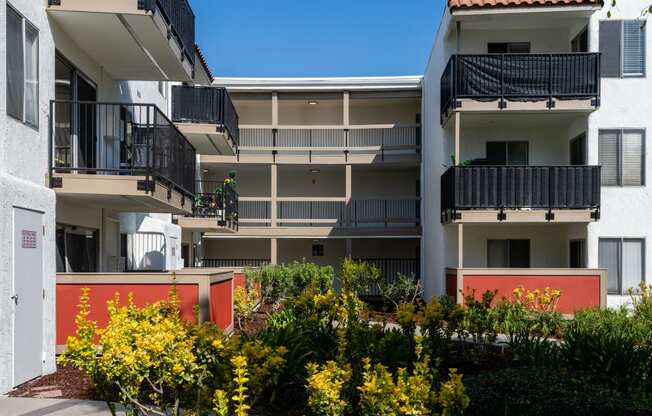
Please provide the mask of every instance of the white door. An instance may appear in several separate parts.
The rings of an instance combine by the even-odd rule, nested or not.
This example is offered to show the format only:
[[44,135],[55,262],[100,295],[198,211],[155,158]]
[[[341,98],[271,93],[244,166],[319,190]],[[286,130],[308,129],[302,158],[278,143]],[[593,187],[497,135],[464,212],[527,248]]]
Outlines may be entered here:
[[42,371],[43,293],[43,214],[38,212],[14,207],[14,276],[12,300],[15,306],[14,323],[14,374],[13,385],[18,385],[41,375]]

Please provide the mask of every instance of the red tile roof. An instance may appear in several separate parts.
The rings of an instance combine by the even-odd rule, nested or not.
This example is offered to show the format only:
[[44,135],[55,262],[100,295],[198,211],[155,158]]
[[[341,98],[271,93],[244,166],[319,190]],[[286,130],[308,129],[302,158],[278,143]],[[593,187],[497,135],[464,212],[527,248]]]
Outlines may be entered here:
[[491,7],[529,7],[578,5],[591,4],[602,5],[602,0],[448,0],[448,5],[450,9],[472,8]]
[[213,73],[211,71],[203,54],[201,50],[197,44],[195,44],[195,48],[197,53],[197,55],[199,58],[200,63],[204,69],[208,76],[211,80],[211,82],[214,77]]

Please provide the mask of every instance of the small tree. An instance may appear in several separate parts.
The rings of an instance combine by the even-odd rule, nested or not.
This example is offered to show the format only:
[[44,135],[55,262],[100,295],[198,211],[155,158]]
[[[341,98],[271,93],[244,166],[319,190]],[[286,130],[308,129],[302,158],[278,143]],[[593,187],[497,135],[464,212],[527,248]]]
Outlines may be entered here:
[[346,257],[342,260],[340,276],[341,287],[343,292],[351,292],[358,293],[367,290],[371,284],[376,283],[380,280],[380,270],[373,264],[361,260],[357,261],[353,260],[349,257]]

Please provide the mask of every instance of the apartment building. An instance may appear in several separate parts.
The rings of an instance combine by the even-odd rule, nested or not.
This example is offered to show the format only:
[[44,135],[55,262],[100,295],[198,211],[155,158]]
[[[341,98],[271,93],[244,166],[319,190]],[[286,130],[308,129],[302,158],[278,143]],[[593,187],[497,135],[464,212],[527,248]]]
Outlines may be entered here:
[[211,267],[237,267],[304,260],[338,268],[342,258],[346,256],[374,261],[387,276],[396,276],[396,272],[419,274],[420,264],[421,213],[421,77],[360,78],[272,79],[216,78],[212,89],[190,89],[187,94],[195,94],[195,99],[183,101],[183,117],[175,110],[183,92],[179,90],[173,101],[174,121],[184,121],[200,130],[205,100],[196,94],[220,94],[225,99],[227,111],[225,131],[228,139],[219,144],[208,136],[198,137],[195,146],[200,154],[200,179],[197,190],[210,193],[234,172],[238,197],[237,230],[231,233],[215,232],[215,221],[203,222],[202,213],[195,213],[195,218],[179,218],[184,231],[184,241],[193,245],[193,264]]
[[[596,0],[533,2],[514,0],[507,2],[449,0],[433,47],[423,81],[424,112],[423,239],[424,276],[428,293],[454,292],[466,286],[466,277],[489,280],[499,277],[513,285],[531,282],[577,290],[578,296],[599,291],[610,306],[623,302],[628,288],[637,286],[652,270],[646,241],[650,231],[648,223],[652,200],[645,184],[650,171],[646,159],[646,131],[650,125],[652,85],[647,76],[647,57],[651,55],[648,31],[640,14],[650,3],[643,1],[619,2],[607,17],[609,7]],[[598,276],[607,281],[597,286],[587,283],[587,276]]]
[[0,295],[0,392],[55,369],[55,319],[62,324],[55,312],[58,279],[72,282],[84,276],[100,283],[118,279],[127,271],[173,271],[182,267],[181,228],[172,222],[172,215],[191,213],[194,194],[196,150],[170,120],[171,82],[208,85],[213,78],[194,41],[194,13],[187,2],[72,0],[1,0],[0,5],[0,132],[0,187],[4,191],[0,209],[6,221],[0,222],[2,241]]

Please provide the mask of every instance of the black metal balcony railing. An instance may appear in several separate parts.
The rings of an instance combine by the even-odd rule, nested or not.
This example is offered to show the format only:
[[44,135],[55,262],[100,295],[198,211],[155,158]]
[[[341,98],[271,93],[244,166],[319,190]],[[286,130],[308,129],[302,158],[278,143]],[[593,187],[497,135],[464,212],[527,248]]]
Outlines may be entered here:
[[600,166],[459,166],[449,168],[441,177],[441,208],[443,213],[460,210],[483,209],[517,209],[521,208],[540,209],[600,209]]
[[239,129],[239,117],[226,88],[208,87],[173,86],[172,91],[172,119],[176,122],[202,123],[209,124],[221,125],[226,131],[236,147],[239,145],[240,134]]
[[195,58],[195,16],[190,5],[187,0],[139,0],[139,8],[155,13],[159,10],[169,27],[171,34],[178,42],[183,54],[182,59],[188,59],[194,66]]
[[[408,276],[414,275],[415,279],[420,279],[420,263],[419,259],[415,258],[358,258],[357,261],[364,261],[377,267],[383,280],[387,282],[396,282],[399,273]],[[381,295],[378,285],[372,284],[368,289],[358,295],[365,296],[375,297]]]
[[215,218],[219,226],[226,226],[237,230],[238,227],[239,213],[238,207],[239,203],[239,198],[238,194],[232,186],[227,185],[223,185],[213,192],[196,193],[193,203],[193,216],[197,218]]
[[162,181],[190,196],[194,194],[194,186],[196,154],[195,149],[168,118],[155,105],[147,104],[113,103],[82,101],[66,101],[54,100],[50,106],[50,171],[55,173],[111,174],[118,175],[142,175]]
[[443,115],[449,110],[458,107],[457,100],[466,98],[475,99],[499,99],[502,109],[505,99],[520,100],[549,100],[549,106],[553,106],[553,98],[562,99],[590,98],[595,99],[594,106],[599,105],[600,87],[600,53],[568,53],[564,54],[498,54],[476,55],[452,55],[440,79],[441,95],[440,110]]

